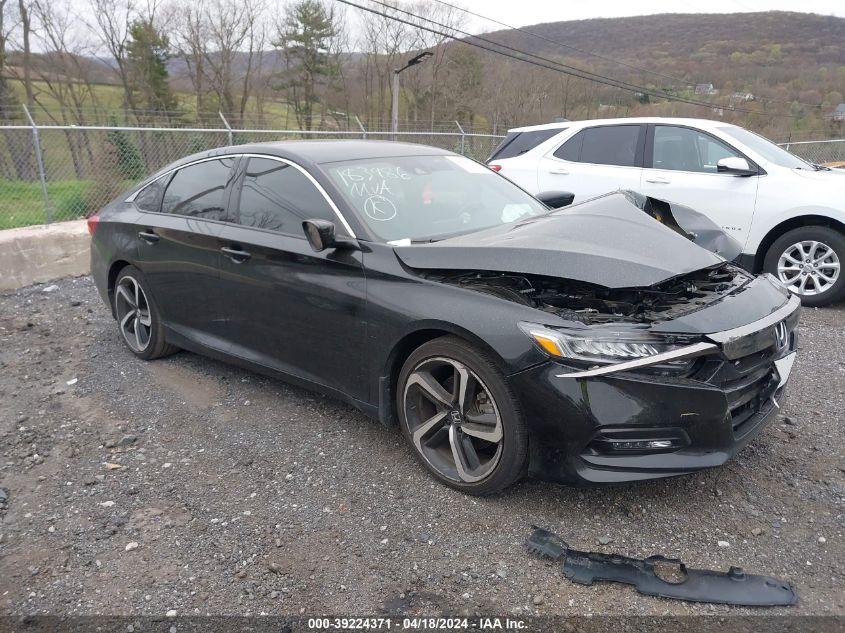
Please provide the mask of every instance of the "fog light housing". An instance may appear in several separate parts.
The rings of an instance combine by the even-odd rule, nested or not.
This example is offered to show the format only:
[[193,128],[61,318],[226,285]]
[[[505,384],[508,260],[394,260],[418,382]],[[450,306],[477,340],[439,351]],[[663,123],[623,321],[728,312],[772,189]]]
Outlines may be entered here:
[[606,454],[639,453],[672,452],[690,445],[689,438],[684,430],[679,428],[605,428],[598,432],[589,444],[589,449],[597,453]]
[[638,450],[661,449],[673,448],[676,443],[672,440],[637,440],[633,441],[621,440],[610,440],[610,447],[614,450]]

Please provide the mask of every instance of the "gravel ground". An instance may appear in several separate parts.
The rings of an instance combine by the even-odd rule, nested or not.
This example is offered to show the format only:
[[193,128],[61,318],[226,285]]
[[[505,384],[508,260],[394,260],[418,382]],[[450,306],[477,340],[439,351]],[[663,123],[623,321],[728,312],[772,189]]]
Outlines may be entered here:
[[680,479],[601,489],[578,489],[528,481],[495,498],[471,499],[434,482],[421,469],[396,429],[387,429],[344,404],[186,352],[150,364],[136,359],[121,344],[115,325],[88,278],[74,278],[0,295],[0,612],[7,614],[162,615],[174,609],[178,614],[381,614],[495,613],[499,615],[761,613],[750,610],[645,597],[622,585],[575,586],[554,565],[530,556],[523,545],[532,523],[552,528],[576,547],[645,556],[656,553],[680,557],[691,566],[724,569],[731,565],[792,580],[802,596],[797,607],[763,610],[767,614],[845,614],[845,508],[845,415],[845,305],[803,312],[801,348],[783,414],[731,463],[719,469]]

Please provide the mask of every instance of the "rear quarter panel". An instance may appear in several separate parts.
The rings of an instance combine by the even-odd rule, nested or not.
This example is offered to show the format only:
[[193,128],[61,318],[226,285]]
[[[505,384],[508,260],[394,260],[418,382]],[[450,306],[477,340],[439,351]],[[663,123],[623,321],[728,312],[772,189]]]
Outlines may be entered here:
[[124,261],[134,265],[138,262],[137,240],[133,229],[134,223],[140,214],[131,203],[121,202],[113,202],[98,213],[100,220],[91,241],[91,276],[103,301],[111,308],[111,298],[109,292],[109,272],[116,261]]

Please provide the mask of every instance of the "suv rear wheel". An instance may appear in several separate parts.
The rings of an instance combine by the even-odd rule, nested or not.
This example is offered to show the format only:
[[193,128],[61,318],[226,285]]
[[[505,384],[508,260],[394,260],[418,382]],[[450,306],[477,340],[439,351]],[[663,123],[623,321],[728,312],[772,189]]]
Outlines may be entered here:
[[804,226],[789,231],[776,240],[767,252],[764,263],[764,270],[774,275],[792,292],[798,295],[805,306],[823,306],[838,300],[845,294],[845,276],[840,269],[845,261],[845,237],[834,229],[822,226]]

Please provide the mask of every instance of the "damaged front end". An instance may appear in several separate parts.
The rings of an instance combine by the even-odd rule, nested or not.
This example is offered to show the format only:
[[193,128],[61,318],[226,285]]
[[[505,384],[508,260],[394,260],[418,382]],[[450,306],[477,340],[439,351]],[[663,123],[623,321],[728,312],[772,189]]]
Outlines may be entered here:
[[746,445],[775,414],[795,358],[800,301],[769,275],[754,276],[715,253],[731,254],[734,245],[702,222],[696,235],[696,212],[629,193],[617,193],[587,202],[552,216],[429,244],[396,248],[396,255],[409,272],[428,281],[487,296],[485,306],[509,301],[507,314],[517,316],[515,325],[534,347],[521,355],[533,363],[507,377],[529,426],[530,475],[546,480],[592,484],[613,483],[682,475],[723,464]]
[[432,271],[421,273],[429,279],[491,295],[538,309],[566,320],[586,325],[621,323],[652,324],[674,319],[706,307],[737,291],[754,278],[736,265],[725,264],[687,274],[644,288],[608,288],[584,282],[540,275],[482,271]]
[[748,443],[774,414],[793,365],[797,347],[796,328],[800,310],[798,301],[767,276],[754,277],[732,264],[724,263],[641,288],[607,288],[583,282],[538,275],[481,271],[417,271],[431,280],[529,307],[520,328],[550,360],[508,378],[522,397],[525,414],[532,420],[532,433],[543,441],[530,442],[532,476],[568,482],[608,483],[679,475],[721,465]]

